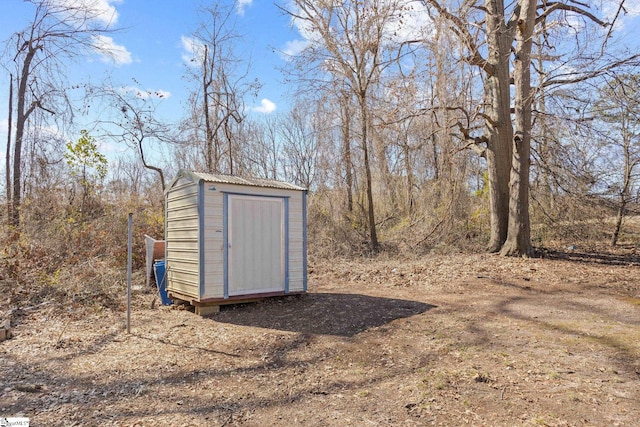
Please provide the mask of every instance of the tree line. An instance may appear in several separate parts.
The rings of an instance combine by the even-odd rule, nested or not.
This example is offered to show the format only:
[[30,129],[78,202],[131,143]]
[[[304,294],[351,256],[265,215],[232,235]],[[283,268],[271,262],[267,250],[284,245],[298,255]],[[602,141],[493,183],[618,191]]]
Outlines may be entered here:
[[[640,152],[638,53],[620,44],[615,30],[627,13],[623,0],[609,13],[579,1],[495,0],[396,0],[324,1],[298,0],[280,6],[304,38],[303,49],[288,59],[284,72],[291,89],[291,108],[288,112],[259,117],[249,114],[246,103],[259,92],[260,82],[251,76],[251,65],[240,52],[242,37],[238,32],[234,5],[217,3],[201,8],[200,25],[190,37],[192,60],[184,71],[192,90],[181,121],[168,123],[157,114],[164,94],[145,89],[143,83],[94,85],[66,80],[65,67],[97,48],[96,38],[116,30],[97,18],[93,2],[63,3],[51,0],[28,0],[34,8],[30,25],[4,42],[3,63],[11,83],[5,183],[6,222],[14,232],[60,212],[79,224],[109,213],[108,205],[135,198],[140,209],[162,210],[162,195],[168,180],[179,168],[291,181],[310,189],[310,231],[328,246],[350,252],[379,252],[392,242],[410,249],[469,239],[481,240],[489,251],[509,255],[533,256],[532,226],[591,216],[614,217],[610,243],[619,241],[625,217],[636,209],[640,188],[637,181]],[[96,146],[96,139],[118,142],[133,152],[109,166]],[[90,128],[76,129],[74,120],[79,111],[100,111]]]

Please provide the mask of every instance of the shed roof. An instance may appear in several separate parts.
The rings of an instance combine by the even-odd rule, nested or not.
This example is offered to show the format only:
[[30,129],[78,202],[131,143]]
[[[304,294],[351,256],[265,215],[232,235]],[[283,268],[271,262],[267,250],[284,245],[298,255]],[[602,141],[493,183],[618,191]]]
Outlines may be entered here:
[[182,177],[187,177],[195,181],[203,181],[217,183],[243,185],[257,187],[261,187],[292,190],[305,191],[304,187],[281,181],[256,178],[248,178],[222,174],[216,174],[183,170],[180,170],[172,183]]

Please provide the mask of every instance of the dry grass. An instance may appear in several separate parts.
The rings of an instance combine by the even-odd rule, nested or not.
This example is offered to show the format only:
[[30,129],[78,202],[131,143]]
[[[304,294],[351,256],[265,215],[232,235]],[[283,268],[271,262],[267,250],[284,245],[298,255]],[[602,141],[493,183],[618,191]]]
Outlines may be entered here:
[[[640,297],[638,264],[603,263],[598,258],[573,260],[568,258],[518,259],[487,255],[433,255],[412,260],[378,259],[318,261],[311,266],[310,293],[304,297],[267,300],[261,303],[230,307],[206,319],[176,308],[151,306],[154,294],[144,289],[134,295],[132,335],[124,332],[124,306],[102,310],[98,304],[75,303],[43,305],[20,313],[14,326],[15,338],[0,344],[4,364],[0,368],[4,393],[0,401],[1,414],[23,414],[39,425],[282,425],[484,425],[507,426],[558,425],[635,425],[640,401],[640,315],[632,302]],[[122,287],[117,301],[125,301]]]
[[142,234],[159,236],[157,216],[139,214],[136,238],[132,335],[124,332],[125,290],[126,219],[101,217],[85,224],[50,221],[16,236],[5,232],[0,261],[0,321],[10,318],[15,337],[0,344],[0,416],[27,415],[35,425],[319,425],[492,425],[501,426],[562,425],[635,425],[640,397],[640,312],[640,258],[637,254],[640,220],[631,217],[626,223],[622,244],[614,249],[607,245],[610,224],[605,221],[572,222],[536,230],[540,259],[507,258],[470,251],[482,247],[482,233],[474,237],[461,231],[423,240],[434,228],[434,222],[398,222],[384,229],[387,251],[372,257],[361,234],[347,220],[334,230],[327,212],[317,211],[310,217],[310,294],[301,298],[278,299],[228,308],[207,319],[175,307],[158,307],[154,288],[144,287]]

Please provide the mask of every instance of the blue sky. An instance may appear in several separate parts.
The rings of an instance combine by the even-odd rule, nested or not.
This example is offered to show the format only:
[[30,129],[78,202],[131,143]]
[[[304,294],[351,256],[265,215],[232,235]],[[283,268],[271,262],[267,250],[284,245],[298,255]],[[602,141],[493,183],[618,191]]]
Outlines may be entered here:
[[[114,21],[115,27],[123,29],[102,40],[115,52],[113,58],[105,58],[96,54],[81,58],[69,66],[69,83],[83,83],[90,79],[95,84],[108,77],[115,86],[132,86],[134,78],[144,89],[165,93],[167,98],[162,101],[161,112],[165,120],[176,122],[184,116],[190,83],[184,79],[186,68],[184,56],[188,54],[184,41],[197,29],[200,22],[198,10],[203,3],[212,4],[214,0],[50,0],[55,2],[76,4],[91,1],[103,8],[105,18]],[[239,0],[237,13],[237,30],[243,37],[240,43],[245,54],[251,58],[252,67],[248,79],[258,78],[263,85],[256,99],[245,100],[250,114],[268,114],[287,110],[291,94],[282,83],[283,77],[278,69],[286,64],[280,52],[303,47],[304,37],[311,38],[303,28],[291,27],[289,18],[275,5],[274,0]],[[15,32],[24,29],[33,17],[34,6],[21,0],[1,0],[4,7],[0,16],[0,42],[4,42]],[[640,31],[640,0],[626,0],[625,5],[629,13],[616,29],[622,33],[622,44],[637,44]],[[0,152],[5,152],[7,119],[8,75],[0,72]],[[605,15],[614,16],[616,0],[604,0]],[[423,26],[426,13],[417,9],[411,20]],[[412,23],[402,22],[402,31],[411,31]],[[232,5],[231,0],[220,0],[224,4]],[[412,7],[418,7],[419,3],[412,2]],[[281,0],[282,5],[289,0]]]
[[[105,19],[115,20],[115,27],[122,29],[102,41],[111,47],[114,53],[113,57],[107,58],[96,54],[81,58],[69,66],[69,78],[72,83],[81,83],[89,80],[97,84],[107,77],[116,86],[130,86],[136,80],[142,88],[153,91],[160,91],[167,95],[161,106],[162,117],[175,123],[183,116],[190,84],[185,78],[186,67],[184,58],[188,53],[184,40],[196,31],[200,22],[198,10],[205,1],[195,0],[90,0],[98,3],[104,10]],[[263,85],[256,99],[245,100],[251,114],[267,114],[288,109],[286,88],[281,84],[283,77],[279,70],[285,63],[280,50],[286,50],[297,34],[290,26],[290,18],[277,8],[273,1],[257,0],[239,0],[237,11],[237,32],[242,35],[239,46],[246,56],[250,57],[252,65],[248,79],[258,78]],[[4,8],[0,16],[0,41],[4,42],[15,32],[25,28],[33,17],[34,6],[19,0],[2,0]],[[0,76],[0,148],[4,154],[6,143],[8,84],[9,76],[3,72]],[[75,3],[88,0],[53,0],[61,3],[66,2]],[[230,0],[223,0],[223,4],[234,5]]]

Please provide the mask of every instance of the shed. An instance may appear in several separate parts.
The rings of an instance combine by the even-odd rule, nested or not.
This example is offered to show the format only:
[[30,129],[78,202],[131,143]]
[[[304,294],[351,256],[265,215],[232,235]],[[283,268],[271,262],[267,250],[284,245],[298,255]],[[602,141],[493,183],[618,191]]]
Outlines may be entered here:
[[168,186],[165,195],[165,254],[167,290],[171,298],[188,302],[197,307],[214,306],[262,297],[302,293],[307,291],[306,188],[279,181],[186,171],[182,169]]

